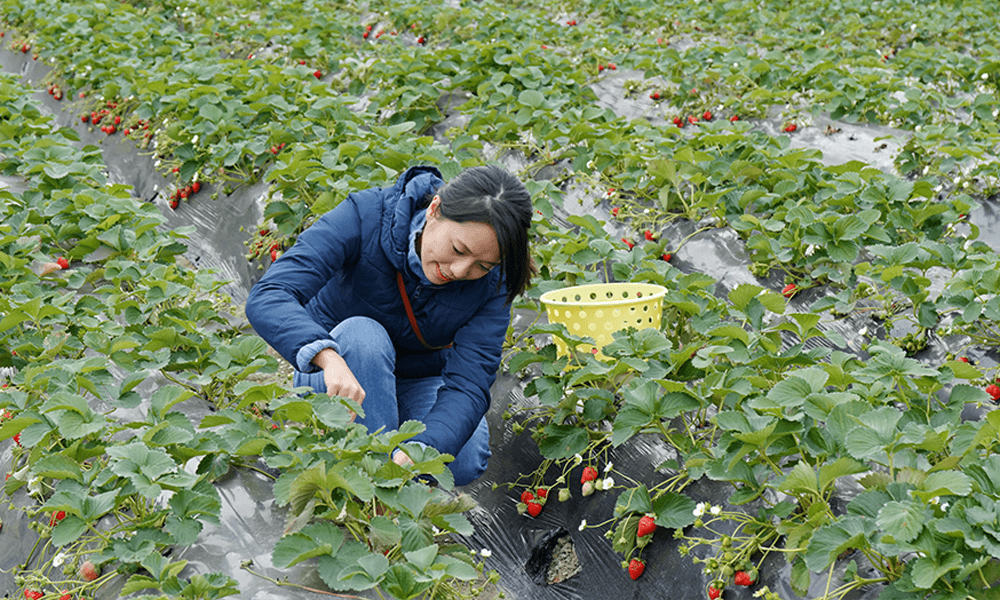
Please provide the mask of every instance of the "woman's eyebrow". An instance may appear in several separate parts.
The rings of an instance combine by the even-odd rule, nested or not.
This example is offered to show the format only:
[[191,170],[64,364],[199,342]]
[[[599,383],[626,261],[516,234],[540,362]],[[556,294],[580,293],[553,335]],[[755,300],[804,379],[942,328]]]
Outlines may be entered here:
[[[471,253],[467,245],[461,242],[456,241],[455,244],[456,248],[461,252],[466,253]],[[482,260],[484,261],[478,261],[492,266],[496,266],[500,264],[500,261],[488,261]]]

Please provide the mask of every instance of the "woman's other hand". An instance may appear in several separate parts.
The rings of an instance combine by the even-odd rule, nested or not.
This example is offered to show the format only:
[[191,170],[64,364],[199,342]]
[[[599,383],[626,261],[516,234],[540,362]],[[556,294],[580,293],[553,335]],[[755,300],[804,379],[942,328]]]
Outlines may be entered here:
[[[321,368],[324,373],[324,380],[327,390],[327,394],[333,396],[340,396],[354,401],[361,405],[365,397],[365,392],[342,357],[331,348],[327,348],[317,353],[312,362]],[[352,412],[352,422],[355,416]]]

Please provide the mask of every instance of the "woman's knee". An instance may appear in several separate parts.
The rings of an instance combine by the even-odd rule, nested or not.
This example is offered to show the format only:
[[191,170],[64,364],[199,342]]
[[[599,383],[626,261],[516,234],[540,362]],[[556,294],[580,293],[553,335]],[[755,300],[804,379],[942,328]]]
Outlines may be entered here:
[[491,454],[489,442],[489,430],[487,421],[484,416],[471,437],[450,465],[454,478],[456,486],[466,485],[476,480],[486,471]]
[[379,362],[394,366],[395,362],[395,350],[391,339],[385,328],[377,321],[368,317],[359,316],[346,319],[336,326],[330,333],[339,346],[341,355],[347,362],[358,361],[364,364]]

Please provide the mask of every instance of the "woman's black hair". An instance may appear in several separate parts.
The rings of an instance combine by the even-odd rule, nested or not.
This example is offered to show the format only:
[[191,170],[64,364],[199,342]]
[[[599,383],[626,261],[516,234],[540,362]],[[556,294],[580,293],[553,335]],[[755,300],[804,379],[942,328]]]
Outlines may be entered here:
[[528,229],[531,223],[532,211],[531,197],[524,185],[519,179],[500,167],[488,165],[469,168],[436,191],[435,195],[440,196],[440,210],[443,217],[456,222],[481,222],[491,224],[496,234],[501,258],[500,263],[501,275],[506,281],[508,304],[525,291],[534,269],[529,250]]

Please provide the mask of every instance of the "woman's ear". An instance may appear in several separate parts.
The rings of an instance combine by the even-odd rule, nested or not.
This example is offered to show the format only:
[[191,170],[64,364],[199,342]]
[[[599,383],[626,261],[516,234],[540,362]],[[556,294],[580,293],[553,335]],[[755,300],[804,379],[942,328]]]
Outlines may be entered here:
[[432,215],[436,218],[440,217],[440,198],[437,194],[432,198],[432,202],[428,206],[428,210],[427,217],[429,220]]

